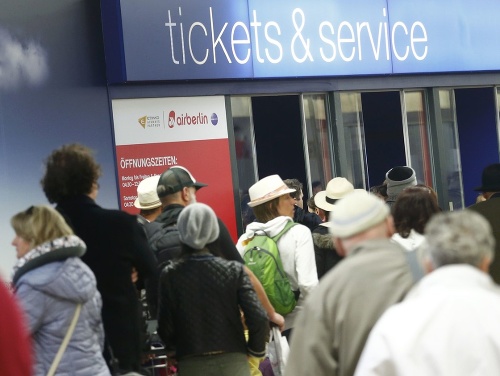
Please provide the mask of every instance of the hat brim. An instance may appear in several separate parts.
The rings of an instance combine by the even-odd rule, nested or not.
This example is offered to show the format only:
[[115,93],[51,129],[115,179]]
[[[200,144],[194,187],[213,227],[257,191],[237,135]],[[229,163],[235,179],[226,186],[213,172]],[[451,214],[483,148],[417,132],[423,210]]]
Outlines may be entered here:
[[331,204],[326,201],[326,189],[325,191],[321,191],[317,193],[314,197],[314,202],[317,207],[323,210],[328,211],[330,212],[334,210],[334,204]]
[[286,194],[291,193],[297,191],[294,189],[289,188],[282,191],[277,192],[273,195],[264,197],[265,198],[259,198],[248,202],[248,206],[250,207],[254,207],[270,201],[278,197],[282,196]]
[[161,202],[158,202],[150,204],[141,204],[138,198],[134,201],[134,207],[139,208],[137,209],[142,209],[146,210],[153,209],[157,208],[161,206]]
[[195,184],[188,185],[196,188],[196,190],[197,190],[204,187],[208,186],[209,185],[204,183],[198,182],[193,183]]
[[496,192],[500,191],[500,186],[482,186],[474,188],[474,191],[487,192]]

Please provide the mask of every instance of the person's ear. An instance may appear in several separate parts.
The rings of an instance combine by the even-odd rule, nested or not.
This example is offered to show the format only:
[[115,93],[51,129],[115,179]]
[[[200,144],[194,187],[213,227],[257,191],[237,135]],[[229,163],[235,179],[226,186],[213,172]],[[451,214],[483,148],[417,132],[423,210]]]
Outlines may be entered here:
[[189,203],[190,199],[190,194],[189,187],[183,187],[181,193],[181,198],[183,202],[188,203]]
[[333,239],[335,247],[335,249],[338,255],[342,257],[345,257],[347,253],[343,245],[343,243],[341,239],[337,238],[334,237]]
[[424,257],[423,262],[423,268],[426,274],[428,274],[435,270],[435,268],[432,262],[429,257]]
[[486,273],[489,273],[489,268],[492,260],[490,258],[486,257],[484,257],[479,264],[478,267],[480,270]]
[[394,236],[395,231],[394,220],[391,214],[386,218],[387,232],[388,237],[392,237],[393,234]]

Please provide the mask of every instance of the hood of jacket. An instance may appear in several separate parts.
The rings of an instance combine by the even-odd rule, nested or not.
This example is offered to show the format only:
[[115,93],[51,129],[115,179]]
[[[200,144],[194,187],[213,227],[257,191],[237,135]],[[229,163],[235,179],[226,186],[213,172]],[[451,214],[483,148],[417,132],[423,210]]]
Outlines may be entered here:
[[278,234],[285,226],[287,222],[293,221],[293,219],[289,217],[285,216],[279,216],[265,223],[253,222],[247,225],[243,240],[249,239],[253,238],[255,234],[260,234],[264,233],[268,236],[272,237]]
[[13,282],[17,289],[21,284],[26,284],[37,290],[61,299],[68,300],[78,303],[84,303],[93,297],[96,292],[96,282],[94,274],[86,264],[81,261],[79,257],[85,252],[85,248],[74,244],[70,246],[67,242],[56,242],[52,241],[41,245],[32,251],[36,251],[39,247],[51,248],[51,251],[39,254],[38,256],[27,261],[16,271]]
[[328,228],[324,226],[318,226],[318,228],[313,231],[312,234],[314,245],[319,248],[324,249],[330,249],[334,250],[335,248],[333,240],[333,236],[330,233]]

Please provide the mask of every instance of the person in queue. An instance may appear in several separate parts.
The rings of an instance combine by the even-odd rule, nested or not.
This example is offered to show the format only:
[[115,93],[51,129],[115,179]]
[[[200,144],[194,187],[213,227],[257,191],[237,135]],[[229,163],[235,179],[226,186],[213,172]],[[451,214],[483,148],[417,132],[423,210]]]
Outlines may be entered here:
[[[264,233],[271,237],[281,232],[287,223],[293,221],[295,200],[290,194],[295,190],[288,187],[278,175],[271,175],[261,179],[249,188],[250,201],[248,204],[253,210],[256,220],[247,226],[245,232],[239,239],[236,246],[240,254],[244,253],[246,244],[253,238],[254,234]],[[280,237],[277,243],[284,271],[294,291],[298,297],[296,306],[293,311],[285,316],[285,330],[283,334],[288,337],[294,325],[295,317],[302,307],[305,300],[316,286],[318,282],[312,237],[311,232],[305,225],[296,224]]]
[[[149,246],[144,232],[138,223],[136,216],[118,210],[104,209],[95,203],[99,187],[98,180],[101,174],[101,168],[94,158],[92,150],[82,144],[67,144],[53,151],[45,162],[45,172],[41,182],[43,190],[50,203],[55,203],[58,210],[72,229],[87,245],[87,251],[82,257],[82,261],[88,265],[95,275],[98,289],[103,299],[102,316],[106,341],[104,354],[110,368],[118,375],[133,372],[144,374],[149,373],[141,367],[141,359],[143,348],[142,331],[142,307],[132,279],[133,270],[137,270],[139,277],[145,280],[147,291],[157,285],[156,260]],[[153,298],[153,294],[147,293],[148,298]]]
[[[102,355],[104,344],[104,334],[101,317],[102,300],[96,286],[96,279],[89,267],[80,260],[86,250],[85,243],[76,236],[60,214],[50,206],[32,206],[26,210],[18,213],[12,217],[11,224],[15,232],[15,236],[12,242],[16,249],[17,262],[14,267],[12,283],[17,297],[24,312],[33,343],[35,359],[35,376],[45,376],[53,369],[59,374],[109,376],[110,372]],[[63,352],[58,363],[56,355],[61,347]],[[69,332],[69,339],[66,348],[62,347]],[[74,326],[70,324],[74,319]]]
[[337,251],[346,258],[322,278],[318,286],[312,293],[296,321],[285,374],[289,376],[313,375],[318,376],[352,376],[366,340],[373,326],[387,308],[403,299],[414,283],[411,271],[401,247],[389,240],[394,231],[393,222],[389,207],[376,196],[365,191],[356,190],[338,201],[335,205],[334,214],[331,218],[331,230]]

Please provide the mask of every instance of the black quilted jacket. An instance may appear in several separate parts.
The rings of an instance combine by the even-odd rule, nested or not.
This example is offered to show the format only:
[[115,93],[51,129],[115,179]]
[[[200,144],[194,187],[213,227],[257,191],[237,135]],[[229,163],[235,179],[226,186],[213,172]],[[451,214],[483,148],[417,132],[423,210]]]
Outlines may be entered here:
[[[161,273],[158,324],[158,333],[163,341],[168,352],[175,352],[178,359],[188,356],[225,352],[238,352],[259,357],[265,356],[265,346],[269,333],[268,318],[245,272],[241,263],[225,260],[206,253],[193,255],[184,260],[175,261],[166,267]],[[248,345],[245,340],[240,308],[244,313],[246,325],[249,331]]]

